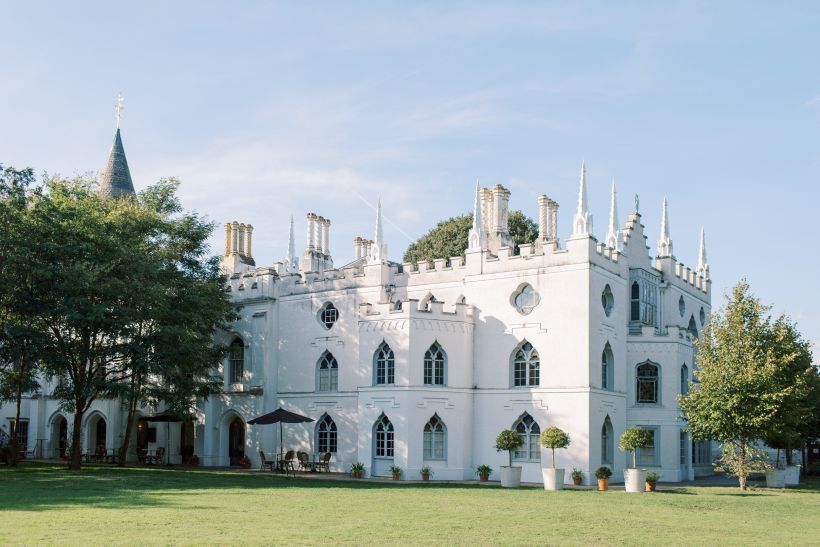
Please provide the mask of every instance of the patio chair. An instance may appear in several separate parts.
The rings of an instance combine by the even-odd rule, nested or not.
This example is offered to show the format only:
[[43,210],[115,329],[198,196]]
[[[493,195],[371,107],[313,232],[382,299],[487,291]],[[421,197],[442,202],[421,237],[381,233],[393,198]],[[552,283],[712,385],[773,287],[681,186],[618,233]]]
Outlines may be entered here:
[[269,467],[270,471],[274,471],[274,468],[277,462],[274,460],[268,460],[266,457],[264,452],[260,449],[259,453],[261,461],[260,470],[263,470],[267,466]]
[[162,447],[157,447],[153,456],[149,454],[146,457],[146,462],[148,465],[157,464],[161,464],[163,459],[165,449]]
[[148,453],[148,449],[138,449],[137,454],[138,463],[145,465],[147,462],[149,457]]
[[329,462],[332,456],[331,452],[326,452],[316,463],[316,467],[318,471],[324,470],[325,472],[329,472]]
[[305,452],[300,451],[296,454],[299,462],[299,470],[310,470],[311,466],[309,455]]
[[295,475],[295,468],[293,462],[294,454],[294,450],[289,450],[286,454],[284,459],[279,462],[279,469],[287,474],[290,473]]

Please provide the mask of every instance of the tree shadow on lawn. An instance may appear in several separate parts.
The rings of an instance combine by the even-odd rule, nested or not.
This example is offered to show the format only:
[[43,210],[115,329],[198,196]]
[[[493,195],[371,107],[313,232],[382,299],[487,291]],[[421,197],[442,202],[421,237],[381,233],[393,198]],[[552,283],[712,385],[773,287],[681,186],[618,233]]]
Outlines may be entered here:
[[80,471],[71,471],[62,465],[30,464],[0,471],[0,509],[9,510],[44,511],[72,506],[81,506],[108,509],[134,509],[152,507],[172,507],[178,504],[173,501],[174,496],[209,490],[247,490],[333,489],[362,490],[415,488],[420,490],[430,488],[478,491],[487,486],[469,484],[433,483],[426,484],[356,480],[310,479],[262,473],[249,473],[194,469],[126,468],[86,466]]

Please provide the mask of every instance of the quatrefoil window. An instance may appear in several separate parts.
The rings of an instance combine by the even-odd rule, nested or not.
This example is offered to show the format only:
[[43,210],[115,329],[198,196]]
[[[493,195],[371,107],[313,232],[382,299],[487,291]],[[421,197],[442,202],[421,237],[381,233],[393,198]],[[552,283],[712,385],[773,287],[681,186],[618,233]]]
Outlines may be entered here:
[[514,305],[519,312],[524,315],[530,314],[535,307],[540,303],[540,296],[530,284],[524,284],[513,296],[512,300]]

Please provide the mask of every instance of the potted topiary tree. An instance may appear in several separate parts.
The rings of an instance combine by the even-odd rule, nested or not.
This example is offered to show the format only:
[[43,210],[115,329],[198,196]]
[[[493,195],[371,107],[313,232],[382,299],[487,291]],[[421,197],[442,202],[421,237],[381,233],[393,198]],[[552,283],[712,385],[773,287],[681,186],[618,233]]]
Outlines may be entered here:
[[650,432],[640,427],[635,426],[626,430],[621,436],[619,440],[619,449],[624,452],[631,452],[633,457],[633,468],[624,469],[625,490],[628,492],[637,493],[644,491],[646,475],[646,469],[637,470],[637,449],[647,446],[651,442],[652,437]]
[[549,427],[542,432],[540,438],[541,445],[551,449],[552,455],[552,463],[550,468],[542,468],[542,473],[545,490],[557,491],[563,489],[565,469],[561,468],[555,468],[555,448],[561,449],[566,448],[570,445],[571,440],[568,434],[559,428],[555,427]]
[[598,491],[604,491],[608,490],[608,481],[612,474],[612,471],[608,467],[602,466],[595,470],[595,475],[597,480],[598,486]]
[[513,451],[520,447],[523,443],[523,439],[515,430],[509,429],[505,429],[497,436],[495,448],[499,451],[507,451],[509,455],[509,466],[501,466],[501,487],[515,488],[520,486],[521,466],[512,466],[512,459]]
[[482,464],[477,466],[476,473],[478,475],[481,482],[487,482],[491,473],[492,473],[492,468],[488,465]]

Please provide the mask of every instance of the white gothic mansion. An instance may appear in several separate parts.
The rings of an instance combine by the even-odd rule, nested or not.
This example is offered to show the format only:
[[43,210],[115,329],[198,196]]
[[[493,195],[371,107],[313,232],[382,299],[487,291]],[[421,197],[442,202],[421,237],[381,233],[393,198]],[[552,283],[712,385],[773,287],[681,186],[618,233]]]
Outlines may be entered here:
[[[435,479],[474,479],[477,464],[490,464],[496,471],[508,458],[494,449],[496,435],[505,428],[516,429],[526,442],[513,458],[523,468],[522,481],[541,482],[540,468],[549,464],[548,454],[538,446],[539,433],[552,425],[570,433],[572,445],[555,453],[558,467],[583,469],[588,482],[597,466],[609,465],[618,479],[627,457],[617,449],[617,438],[628,426],[640,425],[653,433],[654,443],[639,452],[639,466],[659,471],[665,481],[686,480],[711,471],[711,445],[688,440],[676,397],[686,390],[696,367],[692,338],[697,336],[710,312],[711,284],[702,231],[696,268],[687,267],[674,257],[665,201],[656,257],[651,256],[638,208],[623,218],[618,215],[613,184],[609,224],[603,242],[594,237],[583,166],[578,199],[568,238],[559,238],[558,204],[544,195],[539,198],[539,238],[514,255],[508,227],[509,191],[502,186],[477,188],[466,256],[413,265],[390,261],[378,207],[373,240],[355,236],[353,261],[336,267],[329,248],[330,220],[309,212],[305,247],[297,254],[292,219],[287,257],[271,266],[257,266],[252,255],[252,226],[228,222],[222,263],[233,300],[241,305],[240,318],[223,338],[231,353],[221,366],[225,392],[202,403],[196,420],[180,424],[138,424],[136,445],[150,449],[168,444],[172,463],[196,453],[204,466],[234,466],[243,454],[259,465],[259,451],[280,452],[278,427],[246,425],[250,419],[280,407],[314,418],[314,423],[284,425],[284,449],[332,453],[331,470],[347,470],[352,462],[364,462],[367,475],[388,475],[391,464],[403,468],[405,478],[416,479],[422,466],[432,467]],[[23,413],[29,451],[54,458],[64,446],[73,416],[60,410],[47,385],[24,400]],[[119,400],[98,401],[84,419],[84,450],[120,445],[125,414]],[[100,187],[114,195],[134,192],[118,129]],[[1,406],[6,432],[14,406]]]

